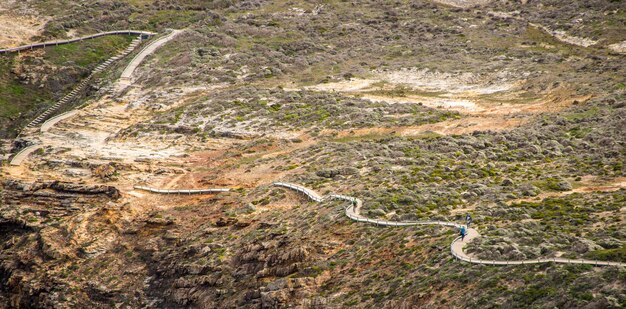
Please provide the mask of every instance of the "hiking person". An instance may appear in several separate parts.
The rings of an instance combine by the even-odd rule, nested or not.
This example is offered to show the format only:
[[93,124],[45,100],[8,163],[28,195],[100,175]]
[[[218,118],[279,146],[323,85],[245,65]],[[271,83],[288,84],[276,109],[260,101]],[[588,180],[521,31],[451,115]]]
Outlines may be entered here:
[[463,241],[465,236],[466,236],[466,230],[465,226],[461,226],[459,233],[460,233],[461,240]]
[[472,221],[472,219],[469,213],[466,215],[466,219],[467,227],[469,228]]

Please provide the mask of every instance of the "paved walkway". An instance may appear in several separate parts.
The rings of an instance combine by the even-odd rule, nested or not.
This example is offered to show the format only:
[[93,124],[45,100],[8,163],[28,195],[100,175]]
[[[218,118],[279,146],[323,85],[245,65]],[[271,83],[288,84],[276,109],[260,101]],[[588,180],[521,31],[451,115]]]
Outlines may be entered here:
[[154,41],[147,46],[134,57],[129,64],[122,73],[118,82],[118,89],[122,90],[129,85],[130,85],[132,76],[137,67],[138,67],[147,56],[151,54],[157,49],[169,41],[182,32],[182,30],[172,30],[172,32]]
[[[126,76],[129,82],[134,71],[144,59],[147,56],[164,44],[172,39],[183,30],[173,30],[172,32],[148,45],[135,56],[127,66],[123,72],[122,77]],[[119,59],[131,52],[134,48],[141,40],[139,37],[138,40],[133,41],[129,47],[120,54],[111,58],[104,63],[95,68],[89,78],[95,73],[102,71],[107,66],[114,61]],[[41,133],[45,132],[51,128],[57,123],[73,116],[77,113],[77,109],[67,113],[59,115],[46,121],[40,129]],[[32,152],[44,146],[44,145],[31,146],[24,149],[14,156],[10,164],[13,165],[20,165]],[[117,31],[102,33],[90,36],[89,38],[113,34],[129,34],[127,30]],[[45,112],[47,117],[52,111],[57,109],[60,105],[69,99],[64,98]],[[27,45],[30,46],[42,47],[44,45],[55,45],[55,43],[62,44],[59,42],[49,42]],[[41,115],[27,126],[29,128],[34,126],[45,118]],[[132,34],[154,35],[154,33],[137,31],[131,31]],[[88,38],[83,36],[83,38],[68,40],[63,43],[69,43]],[[87,83],[87,79],[80,83],[78,87],[85,87]],[[79,91],[75,89],[71,93],[66,96],[74,96]],[[10,51],[16,50],[12,48]]]
[[[272,185],[288,188],[302,193],[313,201],[320,202],[328,198],[345,200],[351,203],[345,210],[346,216],[353,220],[360,222],[365,222],[385,226],[402,226],[425,225],[439,225],[453,227],[457,229],[463,225],[452,222],[440,221],[395,221],[371,219],[359,214],[363,204],[360,199],[350,196],[331,194],[326,196],[322,196],[313,190],[305,187],[289,183],[280,182],[276,182]],[[543,258],[527,260],[509,261],[483,260],[470,257],[463,250],[466,244],[472,240],[480,236],[477,230],[473,228],[469,228],[463,241],[458,237],[453,240],[450,246],[451,254],[456,258],[462,261],[479,264],[490,265],[519,265],[528,264],[547,263],[551,262],[556,263],[579,264],[584,264],[598,266],[618,266],[625,267],[626,263],[599,261],[595,260],[575,259],[553,258]]]
[[43,48],[49,46],[53,46],[67,44],[85,40],[92,39],[104,36],[113,35],[132,35],[151,36],[156,34],[151,32],[146,31],[132,30],[119,30],[115,31],[102,32],[94,34],[76,38],[64,40],[52,41],[39,43],[35,43],[12,48],[0,49],[0,53],[9,53],[38,48]]
[[78,111],[79,110],[74,110],[67,112],[51,118],[43,123],[40,128],[40,132],[45,132],[47,131],[57,123],[63,120],[71,117],[75,115]]
[[51,106],[27,125],[25,129],[27,130],[35,127],[42,121],[52,114],[63,105],[74,99],[77,95],[85,89],[94,76],[96,74],[102,71],[115,61],[116,61],[124,57],[133,51],[137,45],[139,45],[142,41],[142,36],[139,36],[137,39],[133,40],[128,47],[117,55],[110,58],[96,67],[89,76],[88,76],[75,86],[71,92],[65,95],[62,99]]
[[41,144],[36,144],[27,147],[23,149],[15,155],[12,159],[9,165],[18,166],[22,163],[23,159],[24,160],[32,153],[37,150],[43,147],[43,145]]

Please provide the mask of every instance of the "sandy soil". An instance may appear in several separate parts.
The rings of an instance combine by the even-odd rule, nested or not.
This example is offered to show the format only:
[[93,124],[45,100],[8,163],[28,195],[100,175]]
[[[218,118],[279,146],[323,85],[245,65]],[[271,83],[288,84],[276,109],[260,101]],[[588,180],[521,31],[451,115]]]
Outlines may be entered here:
[[0,47],[5,48],[11,48],[35,42],[30,38],[41,34],[45,25],[47,20],[39,18],[22,16],[8,15],[0,15]]
[[[326,133],[338,133],[340,137],[365,135],[375,133],[379,134],[393,132],[405,136],[414,136],[429,132],[441,134],[464,134],[479,130],[503,130],[513,128],[527,122],[536,114],[559,111],[573,104],[585,103],[590,97],[573,97],[567,87],[556,88],[543,97],[532,97],[520,90],[525,80],[515,80],[505,72],[489,77],[483,77],[468,73],[444,73],[425,70],[404,69],[396,71],[374,72],[369,79],[354,79],[305,87],[317,91],[334,91],[377,102],[385,102],[393,104],[421,104],[428,107],[460,112],[462,118],[414,127],[405,127],[389,129],[365,129],[349,130],[345,132],[326,131]],[[407,87],[402,96],[394,96],[397,86]]]
[[[175,92],[168,88],[161,93],[146,92],[134,88],[118,101],[105,97],[91,104],[86,108],[78,110],[74,116],[61,121],[47,131],[38,136],[47,151],[43,157],[32,156],[21,166],[10,167],[5,170],[13,178],[30,180],[39,178],[64,180],[103,183],[94,177],[88,168],[73,168],[62,165],[56,168],[34,167],[46,160],[76,162],[88,162],[92,164],[102,164],[113,162],[133,167],[131,171],[123,170],[117,179],[106,183],[117,187],[122,193],[133,192],[126,198],[139,199],[151,195],[133,190],[133,185],[143,183],[154,184],[169,174],[186,172],[177,166],[186,152],[184,147],[159,140],[157,135],[153,141],[122,140],[114,138],[119,131],[141,121],[148,119],[152,113],[155,104],[163,108],[175,108],[184,102],[190,96],[196,96],[204,90],[196,88],[183,89],[177,88]],[[166,174],[155,172],[162,169]],[[165,105],[160,101],[167,101],[169,105]]]
[[41,34],[45,25],[50,18],[35,15],[35,13],[30,11],[25,11],[25,9],[20,7],[20,2],[13,0],[4,0],[0,2],[0,48],[9,48],[32,43],[31,38]]
[[573,36],[568,34],[564,31],[558,30],[553,30],[543,25],[532,23],[529,24],[533,26],[543,30],[544,31],[558,40],[562,42],[578,46],[584,47],[588,47],[597,44],[598,42],[594,40],[587,38]]
[[455,111],[471,113],[484,111],[483,107],[478,106],[477,102],[466,99],[457,99],[435,98],[415,96],[393,97],[366,94],[358,96],[361,98],[370,100],[374,102],[382,102],[406,104],[422,104],[429,107],[441,109],[455,110]]
[[622,42],[608,45],[608,48],[613,51],[619,53],[626,54],[626,41],[624,41]]
[[[450,73],[433,71],[426,69],[405,68],[405,69],[389,71],[372,71],[369,78],[364,79],[358,78],[309,86],[304,88],[312,90],[346,92],[369,91],[377,89],[393,89],[394,86],[404,86],[422,91],[441,92],[449,94],[470,95],[477,95],[492,94],[500,92],[510,91],[520,84],[526,76],[513,76],[507,72],[501,72],[497,73],[492,76],[481,76],[470,73]],[[286,86],[285,89],[288,90],[294,88]]]
[[596,176],[589,175],[581,178],[581,181],[576,186],[576,187],[569,191],[557,192],[544,192],[534,197],[528,198],[517,199],[509,201],[507,204],[523,202],[536,202],[548,198],[560,197],[574,193],[599,192],[607,192],[616,191],[622,189],[626,189],[626,177],[621,177],[610,179],[603,179]]
[[478,5],[486,4],[492,1],[490,0],[435,0],[435,2],[451,6],[463,8],[466,8]]
[[130,163],[137,159],[160,159],[183,154],[182,150],[164,145],[137,144],[133,142],[109,141],[110,137],[124,128],[145,118],[140,115],[141,111],[134,109],[126,110],[126,104],[109,101],[105,100],[92,108],[80,110],[74,117],[62,122],[41,136],[42,142],[55,148],[70,148],[71,156],[80,160],[88,158],[92,159],[103,158]]

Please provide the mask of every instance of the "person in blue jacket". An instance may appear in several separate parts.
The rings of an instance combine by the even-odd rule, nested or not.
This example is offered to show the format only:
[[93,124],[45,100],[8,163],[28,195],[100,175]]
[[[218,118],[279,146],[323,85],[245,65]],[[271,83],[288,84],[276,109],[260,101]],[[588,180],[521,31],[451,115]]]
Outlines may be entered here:
[[466,230],[465,226],[461,226],[459,233],[462,241],[463,241],[465,236],[466,236]]

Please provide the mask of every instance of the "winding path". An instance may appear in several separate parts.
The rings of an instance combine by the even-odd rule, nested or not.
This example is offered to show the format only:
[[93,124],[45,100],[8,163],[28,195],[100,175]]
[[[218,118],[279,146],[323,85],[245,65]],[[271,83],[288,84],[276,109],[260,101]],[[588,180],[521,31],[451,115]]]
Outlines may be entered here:
[[71,92],[67,94],[60,100],[51,106],[28,124],[25,129],[27,129],[36,127],[39,123],[51,115],[63,105],[75,98],[79,93],[85,89],[94,76],[96,74],[104,70],[115,61],[121,59],[133,51],[142,41],[143,34],[134,39],[127,48],[94,68],[90,75],[77,84]]
[[[350,205],[345,208],[345,212],[346,216],[355,221],[369,223],[384,226],[403,226],[426,225],[438,225],[456,228],[460,228],[462,225],[457,223],[442,221],[393,221],[373,219],[368,218],[360,214],[363,203],[360,199],[349,196],[333,194],[322,196],[313,190],[305,187],[289,183],[279,182],[274,182],[274,186],[284,187],[302,193],[310,199],[316,202],[322,202],[327,199],[338,199],[350,202]],[[476,259],[469,256],[463,251],[466,244],[473,239],[480,236],[477,230],[473,228],[468,228],[464,241],[461,241],[460,237],[455,238],[450,245],[451,254],[459,260],[471,263],[489,265],[521,265],[528,264],[549,263],[584,264],[596,266],[618,266],[625,267],[626,263],[612,262],[594,260],[578,259],[550,258],[543,258],[527,260],[508,261],[486,260]]]
[[36,144],[27,147],[23,149],[19,152],[11,159],[10,164],[11,165],[15,166],[19,166],[22,162],[24,160],[32,153],[37,150],[44,147],[43,146],[42,144]]
[[40,128],[40,132],[45,132],[47,131],[57,123],[63,120],[71,117],[75,115],[78,111],[79,110],[73,110],[66,112],[53,117],[49,119],[43,123],[42,124]]
[[[128,48],[99,65],[95,68],[89,76],[82,81],[69,93],[59,101],[50,107],[27,125],[26,129],[33,128],[43,121],[63,105],[75,97],[79,92],[85,88],[94,75],[106,69],[111,63],[124,57],[134,50],[135,47],[140,44],[144,36],[153,36],[155,33],[143,31],[125,30],[100,33],[85,37],[70,40],[62,41],[33,44],[15,48],[0,50],[0,53],[13,52],[21,50],[54,45],[66,44],[107,35],[119,34],[120,35],[136,34],[140,36],[130,44]],[[170,33],[152,42],[142,49],[131,61],[124,70],[118,84],[130,83],[130,78],[138,66],[147,56],[182,32],[182,30],[172,30]],[[77,114],[77,110],[73,110],[66,113],[55,116],[44,122],[40,128],[41,133],[45,132],[62,120],[69,118]],[[17,166],[21,164],[34,150],[34,145],[22,150],[13,157],[10,164]],[[38,145],[37,150],[45,145]]]
[[122,73],[118,82],[119,84],[119,88],[123,89],[131,83],[131,79],[133,74],[136,69],[148,55],[152,54],[153,52],[164,44],[173,39],[177,35],[183,31],[181,30],[172,30],[170,33],[154,41],[148,45],[136,55]]
[[[301,193],[316,202],[320,203],[327,199],[339,199],[350,203],[345,209],[346,216],[354,221],[374,224],[382,226],[395,226],[438,225],[456,228],[463,226],[454,222],[438,221],[395,221],[371,219],[360,214],[363,203],[360,199],[345,195],[331,194],[323,196],[311,189],[290,183],[276,182],[272,185],[290,189]],[[475,259],[467,255],[463,250],[467,243],[480,235],[476,229],[468,227],[465,241],[461,241],[459,237],[455,238],[450,245],[451,254],[459,260],[471,263],[489,265],[516,265],[546,263],[586,264],[596,266],[616,266],[625,267],[626,263],[579,259],[546,258],[512,261],[503,261]],[[123,72],[118,83],[122,89],[130,84],[133,73],[143,60],[147,56],[179,34],[182,30],[175,30],[148,45],[135,56]],[[0,49],[0,53],[16,52],[22,50],[44,47],[54,45],[66,44],[107,35],[121,34],[154,35],[154,33],[141,31],[124,30],[120,31],[105,32],[93,35],[69,40],[34,44],[8,49]],[[226,188],[166,190],[143,186],[133,186],[137,189],[162,194],[210,194],[231,191]],[[33,152],[43,147],[43,144],[36,144],[25,148],[14,156],[10,164],[18,165]],[[74,115],[77,111],[72,111],[52,118],[43,124],[40,131],[44,132],[58,122]],[[136,43],[120,55],[112,58],[96,68],[90,77],[94,74],[102,70],[113,61],[129,53]],[[69,95],[74,96],[81,88],[86,86],[87,80],[83,80]],[[54,109],[58,108],[65,99],[54,105]],[[49,113],[42,117],[37,117],[37,123],[45,118]]]
[[54,41],[30,44],[12,48],[0,49],[0,54],[4,53],[8,53],[17,52],[24,50],[29,50],[37,48],[43,48],[49,46],[54,46],[72,43],[104,36],[113,35],[130,35],[151,36],[157,34],[152,32],[135,30],[120,30],[114,31],[102,32],[73,39]]

